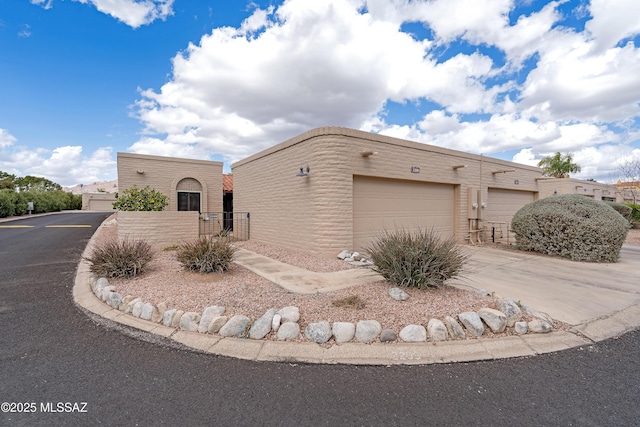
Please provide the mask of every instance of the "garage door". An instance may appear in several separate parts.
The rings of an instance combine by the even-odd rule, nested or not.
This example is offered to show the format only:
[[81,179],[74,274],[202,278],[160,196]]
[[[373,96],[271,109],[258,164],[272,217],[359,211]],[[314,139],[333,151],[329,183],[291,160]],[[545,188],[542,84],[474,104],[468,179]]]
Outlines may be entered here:
[[485,221],[492,221],[503,222],[506,224],[510,224],[513,217],[518,210],[525,205],[535,200],[535,193],[533,192],[488,188],[488,192],[487,209],[484,215]]
[[107,200],[93,199],[89,199],[88,206],[88,210],[95,211],[110,211],[114,210],[113,208],[113,204],[115,200]]
[[433,228],[448,237],[453,235],[454,229],[454,186],[448,185],[398,180],[384,179],[354,176],[353,189],[353,229],[354,249],[360,251],[384,230],[392,230],[402,228],[409,230],[414,230],[418,228],[428,229]]

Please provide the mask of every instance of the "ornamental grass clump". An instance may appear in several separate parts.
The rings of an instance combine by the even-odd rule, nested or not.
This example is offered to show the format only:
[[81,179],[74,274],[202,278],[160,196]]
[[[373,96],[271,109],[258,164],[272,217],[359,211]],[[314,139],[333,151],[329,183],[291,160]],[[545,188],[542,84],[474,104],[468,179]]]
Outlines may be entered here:
[[177,250],[177,259],[182,264],[185,269],[197,272],[204,273],[217,272],[221,273],[227,270],[235,255],[236,249],[228,238],[216,237],[212,236],[210,237],[202,236],[198,239],[181,245]]
[[432,229],[428,230],[418,229],[414,233],[401,228],[400,230],[386,231],[365,249],[374,265],[373,270],[381,274],[385,279],[399,286],[421,288],[440,287],[448,279],[455,277],[461,273],[466,257],[453,238],[441,238],[439,234]]
[[154,254],[150,244],[144,240],[138,240],[126,238],[122,240],[112,240],[98,245],[93,251],[90,257],[85,258],[90,264],[90,271],[99,276],[110,278],[131,278],[143,273],[150,262],[152,261]]
[[549,255],[562,257],[577,261],[600,262],[616,262],[630,226],[629,221],[605,203],[580,195],[560,195],[542,199],[524,206],[513,216],[512,229],[516,236],[517,247],[522,250],[538,252]]

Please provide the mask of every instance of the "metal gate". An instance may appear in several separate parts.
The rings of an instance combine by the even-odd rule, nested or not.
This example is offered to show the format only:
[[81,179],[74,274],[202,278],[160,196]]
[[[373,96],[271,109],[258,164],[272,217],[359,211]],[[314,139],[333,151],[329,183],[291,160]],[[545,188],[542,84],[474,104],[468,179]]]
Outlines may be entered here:
[[250,236],[250,216],[249,212],[205,212],[200,215],[199,224],[199,232],[200,236],[206,235],[211,236],[220,236],[229,237],[234,240],[249,240]]

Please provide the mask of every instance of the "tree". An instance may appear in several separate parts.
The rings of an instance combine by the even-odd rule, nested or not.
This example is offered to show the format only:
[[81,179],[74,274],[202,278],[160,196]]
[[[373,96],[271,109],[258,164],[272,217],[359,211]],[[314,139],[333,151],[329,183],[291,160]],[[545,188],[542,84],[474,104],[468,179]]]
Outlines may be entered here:
[[543,175],[545,176],[557,178],[569,178],[569,174],[580,172],[581,168],[579,165],[572,162],[574,156],[570,153],[562,154],[558,151],[555,155],[544,157],[537,165],[543,169]]
[[8,189],[15,190],[15,179],[16,179],[15,175],[2,171],[0,171],[0,189]]
[[49,191],[62,190],[62,187],[60,185],[42,177],[37,177],[29,175],[24,177],[20,177],[15,179],[15,184],[19,192],[30,191]]
[[636,157],[628,158],[620,162],[617,171],[619,177],[617,185],[619,190],[626,190],[630,192],[632,196],[634,205],[637,204],[637,200],[640,190],[640,156],[634,156]]

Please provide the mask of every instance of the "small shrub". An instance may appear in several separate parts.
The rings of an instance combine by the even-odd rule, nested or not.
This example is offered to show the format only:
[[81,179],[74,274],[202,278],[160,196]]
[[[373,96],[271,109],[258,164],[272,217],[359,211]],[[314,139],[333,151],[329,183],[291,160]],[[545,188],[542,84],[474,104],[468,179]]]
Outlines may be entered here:
[[109,278],[131,278],[142,273],[153,258],[154,254],[150,244],[143,240],[135,240],[126,239],[119,241],[115,240],[109,241],[98,246],[86,260],[91,263],[90,270],[97,275]]
[[403,229],[390,232],[385,230],[377,240],[366,248],[374,265],[373,269],[392,283],[403,286],[420,288],[427,287],[439,287],[447,280],[460,274],[466,257],[453,238],[443,239],[433,230],[425,230],[419,229],[413,233]]
[[627,206],[631,208],[632,210],[630,217],[631,217],[630,221],[631,221],[633,229],[634,228],[640,228],[640,204],[628,204]]
[[122,193],[117,195],[117,200],[113,204],[114,208],[121,211],[162,211],[168,203],[168,197],[165,195],[147,186],[143,189],[139,189],[136,184],[132,188],[123,190]]
[[180,246],[177,251],[177,258],[184,268],[189,270],[203,273],[216,272],[223,272],[227,270],[234,257],[236,250],[229,239],[203,236],[194,241],[186,243]]
[[533,251],[578,261],[601,262],[616,262],[629,228],[629,222],[605,203],[579,195],[560,195],[542,199],[524,206],[513,217],[512,228],[516,236],[517,247],[522,250]]
[[365,308],[366,304],[364,299],[357,295],[353,295],[351,296],[335,300],[332,301],[332,306],[337,307],[357,309],[357,310]]

